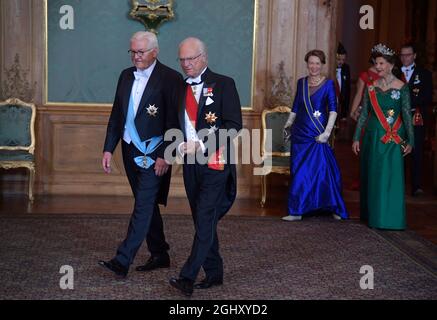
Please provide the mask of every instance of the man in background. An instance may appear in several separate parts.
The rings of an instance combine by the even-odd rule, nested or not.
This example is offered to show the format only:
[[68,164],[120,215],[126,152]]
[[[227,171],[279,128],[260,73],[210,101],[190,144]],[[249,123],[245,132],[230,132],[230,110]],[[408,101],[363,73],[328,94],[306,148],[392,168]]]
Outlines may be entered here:
[[430,107],[432,103],[432,94],[433,88],[431,72],[416,65],[416,49],[413,44],[409,43],[401,46],[400,57],[402,64],[401,68],[404,80],[409,85],[411,101],[411,110],[413,118],[414,134],[414,147],[412,152],[411,171],[412,195],[418,196],[424,193],[423,188],[423,163],[424,149],[426,130],[426,123],[430,114]]

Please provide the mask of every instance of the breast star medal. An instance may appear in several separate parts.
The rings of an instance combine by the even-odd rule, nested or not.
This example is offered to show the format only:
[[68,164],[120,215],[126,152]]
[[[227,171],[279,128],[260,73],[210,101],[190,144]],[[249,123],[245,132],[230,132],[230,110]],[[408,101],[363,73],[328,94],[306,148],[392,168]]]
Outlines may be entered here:
[[389,109],[386,113],[387,115],[386,120],[389,125],[393,124],[394,122],[394,117],[393,117],[395,113],[393,109]]
[[216,130],[217,132],[218,128],[214,125],[215,126],[211,126],[208,130],[208,135],[215,133]]
[[320,118],[321,114],[319,110],[316,110],[313,114],[313,115],[316,119]]
[[207,122],[207,123],[211,125],[215,123],[218,117],[216,117],[215,113],[213,113],[210,111],[209,113],[205,114],[205,119]]
[[158,109],[158,108],[154,106],[156,105],[151,105],[150,103],[148,108],[146,108],[148,114],[151,116],[155,117],[157,115]]

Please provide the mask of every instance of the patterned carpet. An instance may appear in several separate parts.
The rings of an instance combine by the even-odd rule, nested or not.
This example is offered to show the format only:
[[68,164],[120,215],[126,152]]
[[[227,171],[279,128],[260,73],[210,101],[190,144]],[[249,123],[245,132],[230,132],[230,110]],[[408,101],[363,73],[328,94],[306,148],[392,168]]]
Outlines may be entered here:
[[[228,216],[219,223],[219,234],[225,270],[225,282],[223,286],[194,291],[192,299],[260,299],[265,300],[280,299],[437,299],[437,247],[411,232],[387,232],[375,231],[356,221],[336,221],[328,217],[312,217],[293,223],[270,217],[244,217]],[[167,239],[170,244],[171,268],[147,273],[137,273],[132,267],[127,280],[118,280],[97,265],[98,259],[110,259],[126,232],[129,216],[125,215],[24,215],[19,217],[0,216],[0,299],[142,299],[151,300],[184,299],[167,283],[170,277],[177,275],[190,250],[193,234],[192,220],[190,216],[164,215]],[[63,275],[59,272],[62,265],[71,265],[74,269],[74,290],[61,290],[58,283]],[[360,289],[360,267],[368,264],[374,269],[374,290],[364,290]],[[142,263],[149,257],[144,244],[136,258],[134,266]]]

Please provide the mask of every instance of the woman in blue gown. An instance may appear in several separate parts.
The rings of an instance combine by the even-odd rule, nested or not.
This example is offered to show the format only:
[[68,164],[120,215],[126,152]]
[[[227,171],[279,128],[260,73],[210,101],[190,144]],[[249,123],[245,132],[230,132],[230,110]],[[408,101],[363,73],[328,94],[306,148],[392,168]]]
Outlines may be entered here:
[[309,76],[298,80],[297,88],[292,110],[284,128],[285,139],[291,139],[291,149],[290,166],[291,180],[288,203],[288,215],[281,219],[288,221],[301,220],[303,215],[322,211],[332,213],[335,219],[347,219],[348,215],[342,196],[342,186],[340,172],[332,149],[328,142],[334,126],[337,114],[337,100],[334,83],[332,80],[326,78],[321,75],[322,67],[326,62],[325,54],[319,50],[311,50],[305,57]]

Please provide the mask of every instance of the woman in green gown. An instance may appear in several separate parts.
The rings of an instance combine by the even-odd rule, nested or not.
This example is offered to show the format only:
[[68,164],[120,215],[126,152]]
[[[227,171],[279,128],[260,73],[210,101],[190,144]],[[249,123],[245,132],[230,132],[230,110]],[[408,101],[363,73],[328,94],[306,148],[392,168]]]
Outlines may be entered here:
[[368,85],[364,93],[363,108],[359,118],[353,140],[352,150],[356,154],[360,153],[361,186],[360,191],[360,208],[361,218],[368,221],[368,225],[373,228],[399,230],[406,229],[405,187],[404,176],[404,156],[411,153],[414,143],[414,134],[410,109],[410,96],[408,85],[396,78],[392,72],[396,59],[394,51],[384,45],[379,44],[372,50],[376,58],[376,66],[380,79]]

